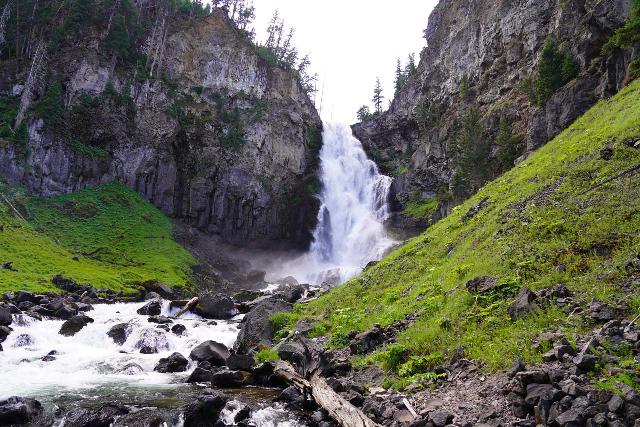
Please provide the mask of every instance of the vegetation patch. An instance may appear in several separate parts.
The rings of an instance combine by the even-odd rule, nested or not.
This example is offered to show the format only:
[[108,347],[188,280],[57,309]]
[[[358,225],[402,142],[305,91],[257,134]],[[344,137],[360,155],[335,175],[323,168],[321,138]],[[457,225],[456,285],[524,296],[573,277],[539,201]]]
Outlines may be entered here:
[[55,197],[34,197],[21,190],[0,181],[0,263],[11,261],[16,271],[0,269],[0,292],[23,289],[38,292],[59,292],[51,283],[53,274],[64,274],[82,283],[90,283],[97,288],[133,293],[137,291],[136,283],[151,280],[157,280],[172,286],[183,287],[190,285],[188,276],[195,261],[189,253],[173,240],[171,220],[136,193],[117,183],[110,184],[68,195]]
[[[374,324],[388,325],[412,313],[419,314],[415,323],[397,337],[397,344],[403,351],[398,363],[385,362],[398,348],[387,347],[365,362],[382,364],[400,380],[418,381],[426,369],[417,369],[425,359],[437,354],[447,359],[461,349],[467,357],[483,362],[489,371],[505,368],[519,357],[532,364],[541,361],[543,350],[532,345],[532,340],[543,331],[552,330],[571,336],[591,328],[580,316],[571,316],[556,305],[546,306],[521,319],[511,320],[507,308],[520,288],[526,286],[535,291],[562,283],[570,288],[581,303],[587,304],[594,299],[610,302],[622,294],[621,286],[633,274],[622,267],[640,251],[640,177],[638,173],[619,174],[640,165],[640,151],[627,142],[640,138],[640,82],[634,82],[613,98],[599,103],[561,134],[517,166],[483,188],[449,215],[354,279],[306,305],[297,306],[287,317],[288,325],[306,316],[324,324],[332,346],[347,345],[349,331],[366,331]],[[471,294],[465,286],[466,282],[480,276],[498,277],[499,290],[485,296]],[[632,312],[640,308],[640,291],[623,294]],[[491,201],[466,220],[465,215],[484,200]],[[605,147],[614,151],[611,157],[600,153]]]
[[430,219],[433,214],[437,209],[439,204],[438,200],[434,198],[422,201],[409,202],[405,207],[404,213],[414,218],[419,219]]

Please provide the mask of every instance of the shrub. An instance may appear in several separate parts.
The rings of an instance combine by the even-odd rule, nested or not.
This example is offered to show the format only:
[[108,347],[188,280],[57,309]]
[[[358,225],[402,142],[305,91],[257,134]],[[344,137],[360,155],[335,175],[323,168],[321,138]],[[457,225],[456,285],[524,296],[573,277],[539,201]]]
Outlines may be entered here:
[[265,363],[263,362],[270,361],[276,361],[280,360],[280,358],[276,350],[272,349],[262,349],[255,355],[254,359],[256,364]]

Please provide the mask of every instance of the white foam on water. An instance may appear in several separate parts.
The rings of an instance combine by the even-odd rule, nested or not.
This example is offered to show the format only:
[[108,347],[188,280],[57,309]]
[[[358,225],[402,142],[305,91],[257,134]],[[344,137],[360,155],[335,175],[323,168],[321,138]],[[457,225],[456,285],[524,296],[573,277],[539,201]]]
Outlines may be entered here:
[[[113,386],[170,387],[177,378],[186,377],[187,373],[170,375],[152,371],[159,359],[177,351],[188,358],[190,351],[203,341],[213,340],[232,347],[238,333],[237,322],[218,321],[216,326],[190,313],[175,321],[188,328],[183,337],[157,329],[156,324],[148,322],[148,317],[135,313],[144,303],[128,304],[120,303],[111,305],[96,305],[93,310],[85,314],[95,320],[72,337],[64,337],[58,333],[64,321],[58,320],[36,320],[24,315],[14,316],[16,322],[11,326],[14,330],[3,344],[5,351],[0,352],[0,365],[2,369],[2,379],[0,383],[0,399],[15,395],[36,397],[53,396],[70,391],[92,393],[92,389],[101,386]],[[120,323],[130,323],[131,331],[126,342],[121,346],[114,343],[107,333],[111,327]],[[139,354],[140,344],[155,344],[162,348],[158,354]],[[39,360],[51,351],[56,351],[55,360],[47,362]],[[169,303],[165,301],[163,310],[165,315],[169,314]]]

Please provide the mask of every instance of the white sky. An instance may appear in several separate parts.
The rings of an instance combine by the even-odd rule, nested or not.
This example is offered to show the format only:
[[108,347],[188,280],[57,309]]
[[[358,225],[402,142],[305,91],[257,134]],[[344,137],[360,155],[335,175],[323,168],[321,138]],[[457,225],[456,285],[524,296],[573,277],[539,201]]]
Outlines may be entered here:
[[293,26],[296,30],[294,41],[297,48],[303,53],[309,52],[312,65],[311,70],[318,73],[320,78],[316,103],[324,120],[345,122],[349,124],[356,122],[356,112],[362,104],[370,105],[376,76],[380,77],[384,87],[385,103],[393,96],[393,83],[397,57],[401,58],[404,66],[409,53],[416,53],[416,63],[419,58],[419,53],[425,44],[422,34],[427,25],[428,16],[438,0],[397,0],[393,2],[378,0],[254,0],[256,11],[255,27],[258,41],[263,41],[267,26],[274,10],[278,9],[287,26]]

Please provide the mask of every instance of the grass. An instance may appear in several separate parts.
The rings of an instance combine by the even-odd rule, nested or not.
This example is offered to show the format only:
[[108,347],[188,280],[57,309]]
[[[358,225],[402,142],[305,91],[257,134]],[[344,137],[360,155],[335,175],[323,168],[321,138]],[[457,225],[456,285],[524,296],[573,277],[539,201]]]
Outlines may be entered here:
[[439,203],[437,199],[433,198],[428,200],[411,202],[407,204],[403,212],[413,218],[420,219],[431,219],[433,213],[437,210]]
[[[640,83],[635,82],[611,99],[602,101],[561,134],[513,169],[481,189],[478,193],[420,236],[413,239],[359,276],[307,305],[298,305],[288,316],[289,325],[306,316],[323,324],[334,346],[344,346],[349,330],[365,331],[376,323],[388,325],[412,313],[419,313],[418,321],[397,337],[397,344],[380,350],[362,363],[380,363],[392,351],[403,356],[394,366],[386,366],[387,371],[397,373],[403,364],[434,354],[448,358],[461,348],[467,357],[483,362],[487,372],[505,368],[517,357],[531,363],[540,362],[543,351],[532,346],[532,339],[545,330],[559,330],[569,338],[590,328],[579,316],[570,316],[555,305],[514,322],[505,311],[523,285],[535,290],[563,283],[573,290],[581,303],[586,304],[594,298],[607,302],[622,294],[620,286],[630,275],[622,266],[640,252],[640,173],[634,173],[592,189],[597,184],[640,162],[640,151],[622,143],[630,138],[640,139]],[[474,296],[467,291],[465,283],[472,278],[485,275],[500,277],[503,291],[486,297]],[[624,296],[631,312],[640,313],[640,296],[637,290]],[[464,215],[486,198],[490,203],[469,219]],[[602,159],[600,152],[606,146],[612,147],[615,155],[609,160]],[[418,369],[404,370],[406,374],[421,375]]]
[[36,197],[0,181],[0,191],[22,215],[21,219],[0,196],[0,262],[13,261],[13,267],[18,271],[0,270],[0,293],[21,289],[37,292],[55,292],[59,290],[51,284],[51,277],[56,274],[64,274],[82,283],[90,283],[97,288],[134,293],[138,288],[137,281],[157,280],[172,286],[182,287],[188,285],[188,276],[196,260],[172,238],[172,223],[166,216],[136,193],[121,184],[114,183],[60,197]]

